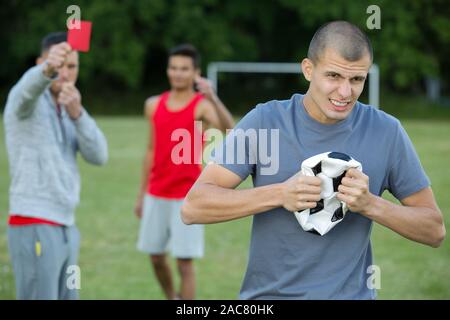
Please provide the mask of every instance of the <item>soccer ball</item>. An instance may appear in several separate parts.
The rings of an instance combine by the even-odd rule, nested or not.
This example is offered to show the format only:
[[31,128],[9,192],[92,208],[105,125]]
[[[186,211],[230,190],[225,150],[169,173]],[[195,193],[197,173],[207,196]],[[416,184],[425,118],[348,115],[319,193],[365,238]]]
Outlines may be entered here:
[[343,220],[348,210],[347,206],[344,202],[340,201],[335,197],[342,179],[345,175],[347,170],[351,168],[355,168],[362,171],[362,166],[360,163],[344,153],[336,152],[326,152],[309,158],[303,161],[301,165],[301,173],[307,176],[317,176],[322,180],[321,189],[321,200],[317,202],[317,207],[294,213],[303,230],[317,234],[322,236],[328,232],[336,225]]

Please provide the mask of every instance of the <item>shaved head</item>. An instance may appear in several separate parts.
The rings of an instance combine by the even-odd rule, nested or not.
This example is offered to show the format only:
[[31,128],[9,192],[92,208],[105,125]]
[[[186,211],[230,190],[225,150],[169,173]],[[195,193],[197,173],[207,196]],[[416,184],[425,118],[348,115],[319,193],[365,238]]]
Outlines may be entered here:
[[308,51],[308,58],[315,63],[319,61],[326,49],[335,49],[346,61],[356,61],[362,58],[365,54],[369,54],[371,62],[373,59],[373,50],[369,39],[357,26],[345,21],[333,21],[321,26],[314,35],[310,43]]

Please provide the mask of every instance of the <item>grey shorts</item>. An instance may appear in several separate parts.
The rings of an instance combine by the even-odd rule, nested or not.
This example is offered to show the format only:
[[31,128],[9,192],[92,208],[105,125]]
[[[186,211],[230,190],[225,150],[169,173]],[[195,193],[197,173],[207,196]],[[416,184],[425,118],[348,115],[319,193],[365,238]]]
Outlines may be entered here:
[[181,208],[183,200],[175,200],[159,198],[150,195],[146,195],[144,199],[143,209],[137,245],[138,250],[148,254],[164,254],[170,250],[171,254],[177,258],[199,258],[204,256],[204,225],[187,225],[182,222],[181,217]]
[[77,264],[80,242],[80,236],[76,226],[65,227],[35,224],[37,225],[19,226],[8,226],[8,240],[9,252],[12,262],[15,279],[17,299],[34,299],[43,300],[65,299],[69,300],[78,299],[79,294],[77,284],[71,280],[76,280],[73,276],[75,275],[74,268],[78,268]]

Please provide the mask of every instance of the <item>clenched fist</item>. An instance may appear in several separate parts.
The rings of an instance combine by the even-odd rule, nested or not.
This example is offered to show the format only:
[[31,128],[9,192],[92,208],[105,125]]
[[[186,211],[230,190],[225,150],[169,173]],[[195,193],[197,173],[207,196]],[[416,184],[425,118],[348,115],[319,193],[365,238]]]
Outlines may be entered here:
[[62,84],[62,88],[58,96],[57,100],[59,105],[64,105],[67,113],[69,114],[70,118],[74,120],[78,119],[81,114],[82,109],[81,102],[81,95],[78,90],[72,82],[66,82]]
[[71,46],[66,42],[62,42],[52,46],[49,50],[49,52],[45,62],[46,62],[43,72],[48,77],[52,78],[56,76],[58,71],[63,65],[68,55],[71,51]]
[[212,100],[214,99],[215,95],[215,94],[211,81],[207,79],[200,76],[199,76],[195,78],[195,83],[199,92],[204,95],[207,99]]
[[369,191],[369,177],[365,174],[355,169],[349,169],[346,174],[338,188],[337,199],[346,203],[351,211],[360,213],[364,215],[371,205],[374,199],[374,195]]
[[289,211],[293,212],[316,207],[317,203],[321,198],[320,194],[321,192],[321,179],[317,177],[306,176],[300,173],[296,174],[283,183],[283,207]]

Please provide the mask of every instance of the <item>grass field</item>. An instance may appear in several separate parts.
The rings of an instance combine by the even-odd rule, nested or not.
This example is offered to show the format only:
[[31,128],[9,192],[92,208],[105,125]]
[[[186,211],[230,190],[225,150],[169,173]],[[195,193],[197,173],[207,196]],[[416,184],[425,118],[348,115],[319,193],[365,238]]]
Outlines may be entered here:
[[[110,161],[106,167],[92,167],[80,161],[82,177],[82,200],[77,213],[78,226],[82,235],[80,263],[81,271],[81,299],[162,299],[163,297],[151,271],[147,256],[137,252],[135,248],[139,221],[134,217],[133,208],[140,177],[141,162],[146,141],[146,126],[144,120],[136,117],[98,117],[98,123],[109,139]],[[437,250],[406,240],[383,227],[376,225],[372,237],[376,264],[381,267],[381,289],[378,293],[380,299],[450,299],[450,245],[448,240]],[[198,299],[236,299],[246,266],[251,219],[244,219],[232,222],[206,226],[206,256],[197,262]],[[425,168],[432,182],[436,198],[444,214],[449,230],[450,206],[450,171],[445,169],[450,159],[450,121],[430,121],[410,120],[403,123],[415,145]],[[8,175],[3,128],[0,124],[0,299],[14,299],[14,283],[7,251],[6,235]],[[244,185],[249,186],[248,180]]]

